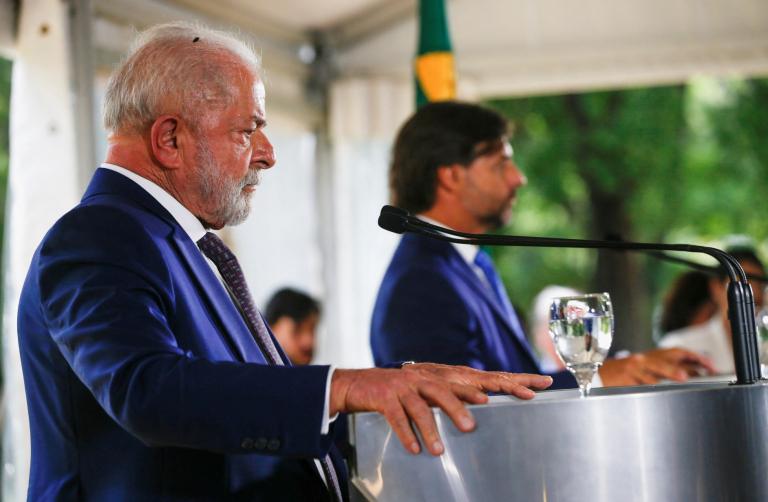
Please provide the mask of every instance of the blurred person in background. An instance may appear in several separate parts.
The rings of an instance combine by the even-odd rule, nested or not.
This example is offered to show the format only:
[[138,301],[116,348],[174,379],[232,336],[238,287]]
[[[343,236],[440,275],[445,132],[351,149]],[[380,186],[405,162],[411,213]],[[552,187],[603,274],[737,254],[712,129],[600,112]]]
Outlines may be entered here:
[[[475,246],[441,241],[408,232],[401,239],[380,286],[371,322],[371,345],[375,363],[381,365],[404,360],[426,361],[465,365],[484,370],[542,372],[538,359],[527,339],[522,325],[489,254]],[[390,169],[390,183],[394,204],[428,222],[469,233],[496,231],[510,220],[517,191],[528,181],[513,160],[506,119],[495,111],[473,104],[447,101],[425,104],[402,126],[395,140]],[[654,384],[661,379],[685,381],[694,368],[710,368],[707,359],[685,349],[666,349],[633,354],[622,359],[606,359],[598,374],[604,386]],[[553,388],[575,388],[577,383],[568,371],[552,372]]]
[[675,279],[662,300],[662,309],[658,329],[662,336],[674,331],[691,326],[696,326],[707,322],[717,311],[717,306],[710,293],[710,285],[711,275],[699,270],[691,270],[681,274]]
[[[728,319],[727,290],[729,280],[724,270],[720,269],[717,275],[710,277],[707,283],[708,294],[715,307],[715,312],[708,321],[702,323],[694,324],[669,332],[661,339],[659,346],[663,348],[682,348],[696,352],[711,359],[718,374],[729,375],[735,373],[731,327]],[[753,249],[747,248],[739,248],[726,250],[737,259],[747,274],[759,277],[765,277],[765,269],[761,260]],[[766,283],[761,280],[750,279],[755,301],[755,306],[758,311],[763,304],[763,296]]]
[[290,288],[281,288],[268,301],[264,314],[267,321],[285,353],[294,365],[306,365],[311,363],[314,353],[316,332],[320,317],[320,306],[319,302],[304,292]]

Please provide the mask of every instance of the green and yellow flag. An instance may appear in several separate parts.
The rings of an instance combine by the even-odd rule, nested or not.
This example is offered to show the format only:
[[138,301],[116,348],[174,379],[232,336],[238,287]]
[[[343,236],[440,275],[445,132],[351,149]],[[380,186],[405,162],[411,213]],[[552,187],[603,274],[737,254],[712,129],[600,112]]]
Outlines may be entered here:
[[414,65],[416,85],[416,103],[418,107],[428,102],[454,99],[456,94],[454,63],[445,10],[445,0],[419,0],[419,42],[418,53]]

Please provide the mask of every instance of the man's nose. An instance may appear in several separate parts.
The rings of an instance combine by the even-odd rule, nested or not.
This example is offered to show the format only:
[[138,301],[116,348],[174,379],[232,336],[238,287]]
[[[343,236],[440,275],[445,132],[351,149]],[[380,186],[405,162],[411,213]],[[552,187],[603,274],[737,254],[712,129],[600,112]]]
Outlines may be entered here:
[[511,187],[517,188],[523,186],[527,184],[527,179],[522,171],[514,162],[510,160],[509,163],[510,170],[509,168],[508,180]]
[[258,163],[261,169],[268,169],[274,166],[276,159],[273,146],[263,131],[257,131],[258,136],[253,149],[252,156],[252,163]]

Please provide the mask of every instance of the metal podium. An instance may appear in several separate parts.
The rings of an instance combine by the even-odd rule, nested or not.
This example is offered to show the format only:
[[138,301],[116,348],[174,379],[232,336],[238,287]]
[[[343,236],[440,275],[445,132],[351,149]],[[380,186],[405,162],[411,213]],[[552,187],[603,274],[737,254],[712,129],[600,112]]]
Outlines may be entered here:
[[428,501],[445,502],[522,501],[527,502],[618,501],[687,502],[691,501],[724,502],[768,500],[768,382],[761,381],[752,385],[732,385],[728,382],[716,382],[594,389],[589,398],[581,399],[577,390],[540,392],[531,402],[505,396],[493,396],[488,404],[470,407],[477,421],[477,429],[469,434],[460,433],[440,410],[433,411],[446,449],[441,457],[408,454],[381,415],[366,412],[350,416],[350,434],[356,450],[352,465],[352,481],[368,500],[407,502]]

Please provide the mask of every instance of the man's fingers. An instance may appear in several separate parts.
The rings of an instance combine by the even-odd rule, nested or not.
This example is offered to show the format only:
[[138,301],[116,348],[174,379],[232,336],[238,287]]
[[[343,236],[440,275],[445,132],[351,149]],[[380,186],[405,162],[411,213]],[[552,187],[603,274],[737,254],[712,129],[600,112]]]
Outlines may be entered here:
[[645,361],[645,371],[653,375],[654,378],[659,379],[666,379],[681,382],[687,380],[688,376],[684,369],[679,364],[671,364],[659,358],[647,358]]
[[422,397],[414,392],[410,392],[400,398],[406,413],[411,419],[420,433],[426,448],[434,455],[438,455],[442,454],[444,449],[438,433],[437,428],[432,411]]
[[[463,386],[459,384],[453,384],[450,388],[442,385],[431,384],[421,386],[420,391],[421,395],[431,403],[441,408],[451,419],[457,428],[464,432],[468,432],[474,429],[475,423],[474,419],[457,394],[463,388],[469,389],[466,392],[481,392],[468,386]],[[477,399],[477,394],[471,394],[471,397]]]
[[452,388],[454,394],[462,401],[472,404],[484,404],[488,401],[488,397],[486,393],[473,386],[464,384],[452,384],[451,388]]
[[677,348],[670,349],[663,349],[658,351],[654,351],[657,355],[667,360],[680,365],[689,365],[694,364],[704,368],[708,373],[713,374],[717,373],[717,371],[712,360],[707,357],[685,349]]
[[405,448],[413,454],[418,454],[420,450],[419,442],[411,427],[410,422],[401,404],[397,402],[382,412],[395,433],[398,437]]
[[635,381],[632,385],[647,385],[654,384],[658,383],[658,379],[654,375],[653,373],[648,371],[644,368],[640,368],[637,372],[633,374],[633,378]]
[[544,389],[550,386],[552,382],[551,377],[547,376],[528,374],[510,374],[499,372],[484,374],[484,378],[480,381],[480,385],[484,390],[494,392],[501,392],[515,396],[524,399],[530,399],[535,396],[535,392],[526,387],[540,389]]
[[552,384],[553,380],[551,376],[534,374],[517,374],[512,376],[516,383],[523,386],[533,389],[542,390],[549,388]]

